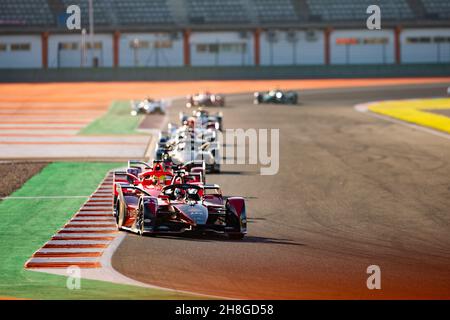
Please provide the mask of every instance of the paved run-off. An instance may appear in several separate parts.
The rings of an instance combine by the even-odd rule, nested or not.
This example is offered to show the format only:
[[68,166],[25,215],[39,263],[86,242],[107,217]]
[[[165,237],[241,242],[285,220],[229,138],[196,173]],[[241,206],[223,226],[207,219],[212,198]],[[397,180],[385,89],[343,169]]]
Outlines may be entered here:
[[[101,281],[81,280],[81,290],[69,290],[66,286],[66,277],[31,271],[24,269],[24,264],[30,256],[60,229],[83,204],[110,170],[121,165],[117,163],[54,163],[47,166],[42,172],[31,179],[19,190],[12,194],[13,198],[0,201],[0,214],[2,221],[0,225],[0,296],[10,297],[40,299],[174,299],[186,297],[179,293],[170,292],[124,285],[118,285]],[[22,197],[31,197],[26,200]]]
[[450,110],[450,99],[446,98],[438,98],[434,99],[420,99],[408,100],[388,101],[384,101],[371,104],[368,109],[373,112],[407,122],[412,123],[448,133],[450,133],[450,117],[435,113],[437,111]]

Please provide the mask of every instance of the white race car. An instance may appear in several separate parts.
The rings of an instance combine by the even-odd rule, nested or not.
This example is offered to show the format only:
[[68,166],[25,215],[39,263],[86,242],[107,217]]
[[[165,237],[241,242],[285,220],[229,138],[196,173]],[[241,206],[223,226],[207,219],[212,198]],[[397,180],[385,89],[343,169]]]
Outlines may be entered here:
[[162,100],[154,100],[150,98],[148,98],[144,100],[139,102],[133,101],[131,101],[131,115],[135,116],[139,114],[165,114],[166,112],[166,107],[170,104],[166,101]]
[[160,138],[156,151],[156,159],[162,159],[165,153],[170,158],[176,166],[187,162],[200,160],[204,160],[207,172],[220,172],[221,155],[220,148],[220,144],[217,140],[216,131],[210,129],[194,130],[187,126],[177,127],[173,125],[169,125],[169,131],[165,132]]

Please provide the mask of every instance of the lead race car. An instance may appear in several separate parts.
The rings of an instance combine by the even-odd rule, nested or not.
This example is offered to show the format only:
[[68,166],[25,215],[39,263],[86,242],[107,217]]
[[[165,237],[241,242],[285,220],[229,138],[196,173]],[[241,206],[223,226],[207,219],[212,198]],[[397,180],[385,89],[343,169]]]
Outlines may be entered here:
[[117,183],[118,194],[116,219],[119,230],[127,230],[144,235],[168,234],[189,232],[196,233],[218,233],[227,235],[231,239],[242,239],[247,232],[247,219],[245,201],[242,197],[230,197],[225,199],[219,186],[215,185],[185,183],[166,185],[157,196],[137,185]]
[[171,162],[167,163],[163,161],[154,160],[152,164],[136,160],[130,160],[126,169],[117,171],[114,172],[113,179],[114,211],[117,212],[117,201],[119,192],[117,188],[118,184],[131,184],[139,187],[145,190],[149,193],[155,196],[159,195],[163,187],[180,181],[201,184],[205,183],[205,172],[206,174],[205,163],[202,161],[194,161],[182,164],[183,165],[176,165]]
[[277,89],[266,92],[254,92],[254,104],[270,103],[279,104],[298,104],[298,93],[293,91],[287,91],[285,92],[281,90]]

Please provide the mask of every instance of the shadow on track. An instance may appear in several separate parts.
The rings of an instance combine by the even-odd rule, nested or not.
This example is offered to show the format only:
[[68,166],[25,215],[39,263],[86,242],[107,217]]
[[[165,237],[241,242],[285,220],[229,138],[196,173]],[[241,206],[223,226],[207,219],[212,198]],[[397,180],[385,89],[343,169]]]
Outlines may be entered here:
[[211,242],[218,241],[223,242],[238,243],[243,244],[247,243],[270,244],[286,245],[297,246],[304,246],[305,244],[292,241],[288,239],[280,239],[264,237],[254,236],[247,236],[240,240],[232,240],[228,238],[224,235],[218,234],[208,234],[210,233],[202,234],[198,234],[193,233],[189,234],[169,235],[163,235],[163,234],[150,237],[146,236],[146,237],[151,238],[156,238],[176,240],[186,241],[207,242]]
[[[254,175],[258,174],[256,172],[246,171],[232,171],[226,170],[228,171],[221,171],[218,175],[249,175]],[[213,175],[212,173],[211,175]]]

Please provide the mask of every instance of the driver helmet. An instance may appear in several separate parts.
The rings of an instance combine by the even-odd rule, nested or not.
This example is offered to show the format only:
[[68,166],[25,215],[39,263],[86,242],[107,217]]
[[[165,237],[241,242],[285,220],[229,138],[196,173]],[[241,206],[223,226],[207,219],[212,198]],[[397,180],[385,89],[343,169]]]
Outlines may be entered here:
[[195,121],[192,119],[188,119],[187,122],[187,126],[190,128],[194,128],[195,126]]
[[185,191],[183,189],[177,188],[176,188],[174,192],[175,198],[178,200],[183,199],[185,195]]

